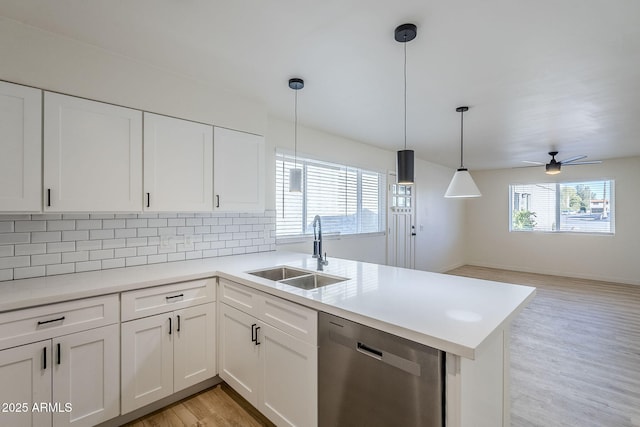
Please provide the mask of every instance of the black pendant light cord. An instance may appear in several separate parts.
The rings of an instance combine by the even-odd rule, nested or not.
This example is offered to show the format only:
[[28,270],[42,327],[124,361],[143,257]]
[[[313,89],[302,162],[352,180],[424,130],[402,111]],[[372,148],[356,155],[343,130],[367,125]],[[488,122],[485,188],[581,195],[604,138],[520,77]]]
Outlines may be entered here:
[[404,50],[404,148],[406,151],[407,141],[407,84],[407,46],[406,37],[405,35]]
[[461,158],[460,169],[464,169],[463,160],[463,120],[464,110],[462,110],[461,113]]
[[298,95],[297,97],[298,90],[295,90],[295,94],[294,113],[294,169],[297,169],[297,101]]
[[465,166],[464,168],[463,155],[464,151],[463,146],[463,137],[464,133],[463,122],[464,112],[468,111],[470,107],[466,106],[461,106],[456,108],[457,112],[461,113],[461,121],[460,142],[460,168],[457,170],[466,170]]

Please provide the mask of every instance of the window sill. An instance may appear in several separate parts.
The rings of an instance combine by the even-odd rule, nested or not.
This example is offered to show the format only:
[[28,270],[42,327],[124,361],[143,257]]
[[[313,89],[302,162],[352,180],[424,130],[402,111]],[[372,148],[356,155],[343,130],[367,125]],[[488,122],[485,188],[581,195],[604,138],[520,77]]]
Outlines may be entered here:
[[[376,232],[374,233],[344,234],[323,234],[323,240],[337,240],[359,238],[363,238],[381,236],[387,235],[383,232]],[[276,244],[290,244],[308,242],[312,242],[314,239],[312,235],[305,235],[303,236],[291,236],[276,238]]]

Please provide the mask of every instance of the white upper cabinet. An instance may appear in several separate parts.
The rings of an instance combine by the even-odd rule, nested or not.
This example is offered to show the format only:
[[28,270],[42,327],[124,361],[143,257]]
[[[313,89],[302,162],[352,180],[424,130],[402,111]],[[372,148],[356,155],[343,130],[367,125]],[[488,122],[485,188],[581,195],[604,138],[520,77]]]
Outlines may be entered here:
[[222,128],[214,127],[214,177],[215,211],[232,211],[241,212],[264,211],[264,173],[265,169],[264,160],[264,137],[252,134]]
[[10,83],[0,82],[0,212],[40,212],[41,206],[41,113],[42,94],[40,90]]
[[142,112],[131,109],[53,93],[45,92],[44,103],[44,210],[50,212],[134,212],[142,210]]
[[163,211],[185,211],[192,212],[213,210],[213,126],[144,112],[144,210],[152,212]]

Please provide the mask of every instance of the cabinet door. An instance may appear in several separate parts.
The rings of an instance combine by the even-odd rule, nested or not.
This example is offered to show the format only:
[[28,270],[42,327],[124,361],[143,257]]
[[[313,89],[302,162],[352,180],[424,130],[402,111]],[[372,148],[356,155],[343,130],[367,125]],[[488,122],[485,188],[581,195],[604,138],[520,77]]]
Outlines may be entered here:
[[317,426],[317,347],[299,340],[267,324],[261,322],[258,337],[261,349],[261,398],[257,409],[279,426]]
[[251,340],[258,323],[256,319],[225,304],[220,304],[219,329],[219,374],[232,388],[253,405],[257,406],[258,401],[259,363],[259,346]]
[[42,96],[40,90],[4,82],[0,82],[0,184],[0,212],[14,211],[19,212],[37,212],[41,210],[41,103]]
[[185,211],[190,212],[213,210],[213,126],[144,112],[144,209],[151,212],[164,211]]
[[167,396],[173,393],[173,336],[175,327],[172,317],[172,313],[167,313],[123,323],[121,325],[121,391],[122,415]]
[[119,415],[119,367],[119,327],[115,324],[108,326],[64,336],[53,340],[53,401],[60,405],[71,404],[72,411],[55,411],[53,417],[53,426],[83,426],[90,427]]
[[217,375],[215,346],[216,340],[215,315],[215,303],[211,303],[176,311],[174,317],[176,324],[174,347],[174,393]]
[[32,410],[34,404],[46,403],[51,402],[51,373],[52,369],[51,346],[51,341],[48,340],[0,351],[0,404],[15,405],[11,407],[7,407],[7,411],[0,412],[0,425],[16,427],[51,426],[51,413],[46,411],[40,412]]
[[44,200],[45,211],[57,212],[72,211],[86,211],[129,212],[140,211],[142,207],[142,113],[135,110],[63,95],[45,92],[44,105]]
[[244,212],[264,210],[264,137],[223,128],[214,127],[214,191],[216,196],[215,207],[217,211],[235,211]]

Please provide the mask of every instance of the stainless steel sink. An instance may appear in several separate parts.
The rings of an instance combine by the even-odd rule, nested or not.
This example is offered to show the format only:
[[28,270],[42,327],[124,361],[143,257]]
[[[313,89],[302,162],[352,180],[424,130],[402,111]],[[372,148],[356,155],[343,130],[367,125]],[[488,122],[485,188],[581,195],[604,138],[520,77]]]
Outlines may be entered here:
[[309,290],[341,282],[349,279],[341,277],[332,276],[294,268],[286,266],[280,266],[271,268],[258,270],[247,272],[249,274],[270,280],[275,281],[303,289]]
[[311,274],[309,271],[295,269],[290,267],[282,266],[278,267],[253,271],[247,273],[249,274],[264,278],[270,280],[277,281],[281,281],[283,280]]
[[301,276],[281,281],[281,283],[307,290],[314,289],[348,280],[348,279],[340,277],[335,277],[319,274],[314,273],[309,275]]

